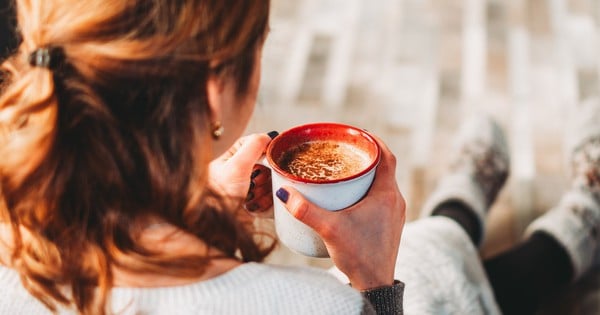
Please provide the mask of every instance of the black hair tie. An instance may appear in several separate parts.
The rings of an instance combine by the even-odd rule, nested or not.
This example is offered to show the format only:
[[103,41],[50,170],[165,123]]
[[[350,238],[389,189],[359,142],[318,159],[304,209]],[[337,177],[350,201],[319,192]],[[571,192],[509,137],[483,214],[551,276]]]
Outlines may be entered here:
[[30,65],[35,67],[39,67],[46,68],[51,70],[55,70],[63,64],[65,57],[64,51],[62,47],[45,47],[43,48],[39,48],[33,51],[29,56],[28,60]]

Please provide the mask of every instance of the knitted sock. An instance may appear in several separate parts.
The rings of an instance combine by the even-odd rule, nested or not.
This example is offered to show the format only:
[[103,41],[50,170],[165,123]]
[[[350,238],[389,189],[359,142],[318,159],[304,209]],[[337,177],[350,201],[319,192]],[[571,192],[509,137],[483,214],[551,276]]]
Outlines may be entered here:
[[583,275],[593,266],[598,263],[597,258],[600,246],[600,237],[597,232],[600,228],[600,124],[600,102],[593,101],[582,104],[575,116],[569,131],[570,135],[567,146],[570,157],[572,184],[556,206],[530,224],[525,231],[526,241],[515,248],[485,262],[485,268],[500,307],[505,314],[534,314],[542,302],[551,298]]
[[526,241],[510,250],[484,262],[484,267],[494,291],[498,305],[504,314],[516,315],[535,314],[541,303],[554,296],[567,286],[570,282],[574,272],[568,253],[554,238],[543,232],[535,232]]
[[562,197],[557,206],[532,222],[525,230],[525,235],[530,235],[536,232],[543,231],[554,238],[567,251],[574,269],[573,282],[581,277],[591,268],[600,264],[600,105],[600,101],[592,100],[581,104],[572,120],[567,143],[567,151],[569,155],[571,179],[571,187]]
[[480,243],[482,236],[482,228],[479,220],[472,210],[469,209],[467,205],[459,201],[449,201],[441,204],[432,211],[432,215],[444,216],[452,219],[458,223],[465,231],[475,246],[476,246]]
[[453,156],[449,158],[449,170],[440,180],[425,202],[421,213],[422,217],[433,215],[442,215],[453,219],[461,225],[474,243],[477,248],[482,240],[485,229],[485,220],[489,208],[507,179],[509,173],[510,163],[508,146],[501,128],[491,117],[484,115],[476,115],[466,120],[462,126],[456,138],[455,148]]

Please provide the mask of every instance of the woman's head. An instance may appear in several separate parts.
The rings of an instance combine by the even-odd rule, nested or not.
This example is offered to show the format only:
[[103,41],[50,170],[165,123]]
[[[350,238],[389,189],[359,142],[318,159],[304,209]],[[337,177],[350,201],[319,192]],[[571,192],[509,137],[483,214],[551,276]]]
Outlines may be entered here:
[[[238,223],[231,212],[219,208],[220,200],[206,186],[207,164],[213,157],[212,127],[218,123],[247,122],[247,114],[234,117],[236,103],[245,114],[252,109],[257,87],[259,54],[268,26],[269,0],[80,0],[62,1],[17,0],[18,23],[22,41],[18,51],[3,64],[4,82],[0,88],[0,179],[2,216],[12,225],[16,240],[14,265],[26,278],[30,290],[48,304],[65,299],[57,286],[65,284],[72,286],[76,305],[83,310],[92,311],[105,296],[91,293],[96,285],[105,291],[110,287],[110,264],[133,268],[119,258],[136,254],[146,270],[179,270],[183,274],[198,273],[208,262],[208,257],[170,257],[158,259],[135,243],[135,226],[141,219],[157,217],[194,234],[229,257],[241,252],[243,260],[261,260],[266,253],[252,241],[251,227]],[[28,61],[29,54],[41,48],[58,49],[60,61],[53,69],[30,65]],[[18,232],[27,229],[27,238]]]
[[[45,1],[24,0],[17,2],[22,43],[19,51],[8,65],[15,71],[11,74],[13,81],[29,82],[40,85],[32,99],[20,106],[7,102],[13,108],[2,123],[8,126],[25,116],[33,118],[33,114],[54,106],[34,106],[28,107],[26,103],[49,102],[57,95],[46,95],[53,90],[82,91],[71,87],[82,83],[93,90],[83,92],[104,102],[104,108],[94,108],[101,112],[107,110],[112,118],[141,122],[147,117],[161,118],[156,112],[170,110],[167,99],[174,101],[193,101],[205,105],[196,107],[203,111],[204,118],[213,123],[230,117],[221,117],[218,106],[207,103],[207,82],[215,81],[219,92],[231,87],[236,92],[235,101],[246,98],[255,86],[257,57],[267,29],[269,1],[182,0],[178,1],[111,1],[101,0],[49,2]],[[26,63],[28,55],[37,49],[46,47],[61,47],[65,53],[65,66],[53,72],[30,67]],[[24,89],[8,89],[5,99],[14,97],[11,92],[18,93]],[[73,113],[90,110],[89,106],[73,108]],[[186,108],[184,104],[178,104],[177,108]],[[61,85],[54,89],[55,82]],[[68,97],[74,93],[63,93]]]

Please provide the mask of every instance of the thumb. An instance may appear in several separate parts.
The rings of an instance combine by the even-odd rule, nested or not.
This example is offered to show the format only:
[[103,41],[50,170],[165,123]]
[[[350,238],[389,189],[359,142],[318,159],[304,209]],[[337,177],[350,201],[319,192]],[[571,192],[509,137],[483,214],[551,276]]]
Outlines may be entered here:
[[234,165],[246,166],[250,167],[255,164],[264,152],[267,146],[271,139],[268,135],[264,134],[253,134],[243,138],[238,145],[238,147],[235,153],[233,153],[230,159]]
[[297,219],[310,227],[319,234],[325,225],[324,223],[327,222],[327,218],[331,213],[331,212],[321,208],[308,201],[302,194],[292,187],[284,186],[276,191],[276,195],[279,200],[284,203],[287,210]]

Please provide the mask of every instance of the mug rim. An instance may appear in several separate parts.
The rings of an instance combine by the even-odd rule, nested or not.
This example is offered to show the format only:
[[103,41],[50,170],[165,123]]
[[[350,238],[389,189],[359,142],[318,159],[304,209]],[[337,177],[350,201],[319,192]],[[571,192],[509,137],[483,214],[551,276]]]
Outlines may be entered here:
[[[273,139],[272,139],[267,148],[265,156],[271,168],[284,177],[290,180],[303,183],[312,184],[330,184],[349,181],[363,176],[375,168],[379,163],[381,156],[381,148],[373,136],[365,130],[354,126],[341,123],[329,122],[318,122],[316,123],[309,123],[293,127],[281,133]],[[374,145],[376,149],[375,155],[370,164],[358,173],[348,176],[334,179],[318,180],[308,179],[297,176],[283,170],[279,166],[273,159],[272,154],[273,147],[287,134],[310,128],[322,128],[324,127],[329,127],[349,129],[356,131]]]

